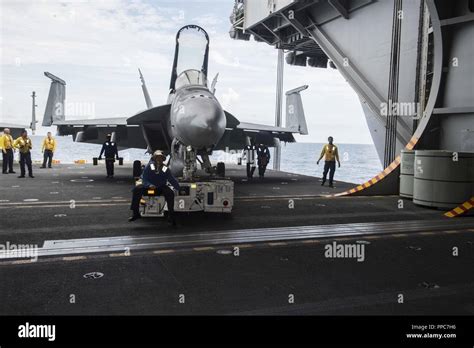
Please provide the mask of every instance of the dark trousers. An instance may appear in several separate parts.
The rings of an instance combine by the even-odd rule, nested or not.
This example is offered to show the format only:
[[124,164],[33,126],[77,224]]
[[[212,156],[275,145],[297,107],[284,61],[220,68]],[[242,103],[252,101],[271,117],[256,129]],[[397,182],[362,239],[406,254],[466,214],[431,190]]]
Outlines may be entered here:
[[327,182],[326,181],[327,175],[329,171],[329,185],[331,185],[333,184],[333,180],[336,168],[336,162],[334,161],[325,161],[324,169],[323,174],[323,183]]
[[46,163],[48,162],[48,167],[51,168],[52,164],[53,155],[53,151],[51,150],[47,150],[47,148],[44,152],[43,161],[42,167],[46,167]]
[[115,160],[113,158],[109,159],[106,158],[105,162],[106,166],[107,176],[113,176],[114,174],[114,164]]
[[247,176],[248,178],[252,178],[256,168],[254,164],[247,163]]
[[259,163],[259,167],[258,165],[259,171],[259,175],[260,177],[264,177],[265,172],[266,170],[267,164]]
[[[164,196],[166,201],[170,218],[173,219],[174,217],[174,192],[167,186],[165,185],[155,189],[155,194],[159,196]],[[133,214],[139,214],[139,206],[141,198],[148,188],[142,185],[138,185],[131,191],[133,192],[131,205],[130,209],[135,213]]]
[[13,151],[12,149],[6,149],[4,154],[2,150],[3,158],[3,173],[7,173],[7,168],[9,173],[13,172],[13,162],[14,158]]
[[28,168],[29,177],[33,175],[32,167],[31,154],[30,152],[26,153],[21,153],[20,151],[20,164],[21,176],[25,176],[25,164]]

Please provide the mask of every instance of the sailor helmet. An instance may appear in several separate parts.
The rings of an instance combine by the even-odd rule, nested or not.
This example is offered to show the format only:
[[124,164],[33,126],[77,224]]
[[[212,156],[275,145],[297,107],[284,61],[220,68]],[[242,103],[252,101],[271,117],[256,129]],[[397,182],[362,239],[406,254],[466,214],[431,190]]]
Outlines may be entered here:
[[153,157],[157,157],[161,156],[164,159],[166,159],[166,154],[165,156],[161,150],[157,150],[153,153]]

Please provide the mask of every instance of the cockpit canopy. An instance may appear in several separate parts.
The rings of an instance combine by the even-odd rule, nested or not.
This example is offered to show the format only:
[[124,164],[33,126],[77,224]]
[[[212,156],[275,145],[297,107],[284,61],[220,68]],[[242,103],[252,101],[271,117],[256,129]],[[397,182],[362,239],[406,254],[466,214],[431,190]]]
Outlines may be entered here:
[[181,88],[185,86],[193,85],[197,85],[207,87],[207,77],[202,71],[194,69],[188,69],[190,70],[183,71],[177,78],[175,84],[175,88],[177,89]]
[[175,53],[170,84],[170,89],[174,90],[187,85],[194,85],[207,86],[208,61],[209,51],[209,37],[205,30],[198,26],[194,25],[187,25],[180,29],[176,36],[176,42]]

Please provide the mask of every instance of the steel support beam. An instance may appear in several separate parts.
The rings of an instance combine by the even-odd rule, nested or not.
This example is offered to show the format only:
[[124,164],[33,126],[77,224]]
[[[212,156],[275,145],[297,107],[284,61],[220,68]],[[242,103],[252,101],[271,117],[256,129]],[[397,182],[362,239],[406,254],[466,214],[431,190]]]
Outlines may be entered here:
[[328,2],[343,18],[348,19],[349,19],[349,15],[347,3],[347,0],[328,0]]
[[448,107],[436,108],[433,110],[433,114],[438,115],[462,114],[474,114],[474,106],[468,106],[466,107]]
[[36,123],[37,125],[36,116],[36,106],[37,108],[36,101],[36,93],[37,92],[33,91],[31,96],[32,98],[32,118],[31,122],[30,127],[32,131],[32,135],[35,135],[36,129]]
[[[385,126],[385,117],[381,113],[381,106],[387,104],[387,101],[378,92],[363,76],[346,55],[344,55],[327,35],[324,31],[311,21],[313,25],[307,29],[310,36],[321,48],[324,52],[332,61],[336,66],[339,71],[354,89],[366,102],[379,121]],[[407,134],[403,136],[397,131],[397,139],[402,143],[407,143],[411,135],[411,131],[405,123],[399,122]]]
[[[276,98],[275,119],[275,126],[280,127],[282,126],[282,117],[283,95],[283,85],[284,63],[284,51],[280,48],[278,51],[277,80]],[[281,153],[281,147],[279,141],[275,147],[273,159],[273,169],[280,171]]]
[[440,20],[441,27],[442,26],[455,25],[457,24],[464,23],[472,21],[474,21],[474,14],[472,13],[462,16],[454,17],[442,20]]
[[297,31],[303,36],[307,37],[308,35],[306,28],[304,27],[296,17],[296,13],[294,11],[290,11],[289,10],[288,15],[283,11],[279,14],[290,23],[296,31]]

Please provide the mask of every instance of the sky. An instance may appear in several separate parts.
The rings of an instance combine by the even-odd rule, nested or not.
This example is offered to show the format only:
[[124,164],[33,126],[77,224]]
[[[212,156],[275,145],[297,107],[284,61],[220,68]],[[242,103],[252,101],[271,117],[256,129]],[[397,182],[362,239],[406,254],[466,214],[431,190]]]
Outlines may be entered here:
[[[154,106],[165,104],[167,99],[176,32],[184,25],[195,24],[202,26],[210,35],[209,81],[219,72],[216,95],[221,104],[241,121],[273,125],[275,121],[275,106],[277,50],[267,44],[254,41],[237,41],[229,37],[230,24],[229,19],[233,6],[232,0],[49,0],[0,0],[0,122],[27,124],[31,121],[32,91],[36,91],[37,117],[41,123],[48,95],[50,80],[42,74],[48,71],[66,81],[66,119],[102,118],[131,116],[146,108],[137,69],[142,69]],[[298,142],[325,142],[329,134],[335,138],[335,142],[372,144],[372,140],[357,95],[337,70],[284,65],[284,91],[307,84],[309,89],[301,93],[310,135],[296,137]]]

